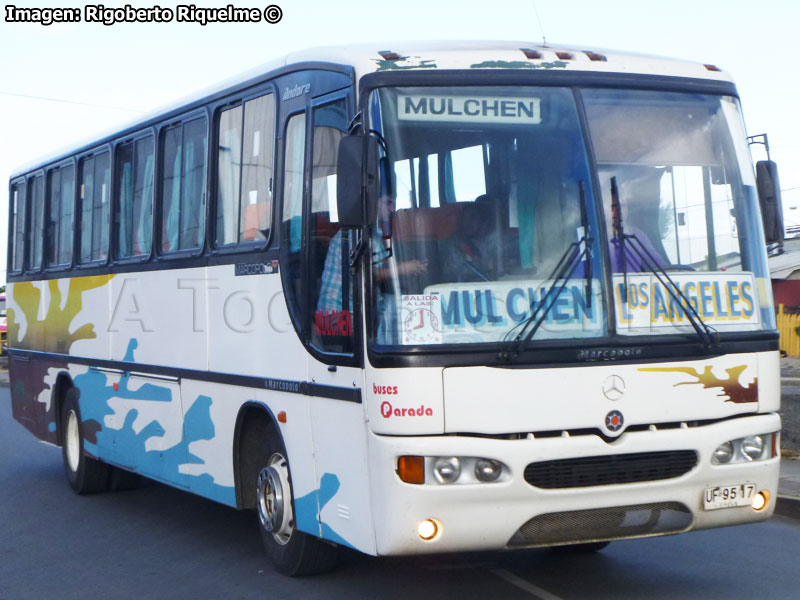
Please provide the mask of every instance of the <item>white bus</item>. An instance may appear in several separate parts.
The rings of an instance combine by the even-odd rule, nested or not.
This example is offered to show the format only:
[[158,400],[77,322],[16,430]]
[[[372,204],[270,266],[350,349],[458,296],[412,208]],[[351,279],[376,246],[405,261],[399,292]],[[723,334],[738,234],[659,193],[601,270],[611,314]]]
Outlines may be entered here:
[[778,342],[757,187],[768,201],[771,169],[756,181],[734,83],[714,65],[519,43],[478,42],[319,49],[295,54],[123,129],[20,169],[10,180],[8,336],[13,415],[39,439],[61,446],[68,483],[80,494],[131,487],[141,475],[256,514],[268,553],[280,572],[303,575],[331,568],[339,545],[377,556],[570,545],[595,551],[611,541],[766,520],[774,511],[779,467]]

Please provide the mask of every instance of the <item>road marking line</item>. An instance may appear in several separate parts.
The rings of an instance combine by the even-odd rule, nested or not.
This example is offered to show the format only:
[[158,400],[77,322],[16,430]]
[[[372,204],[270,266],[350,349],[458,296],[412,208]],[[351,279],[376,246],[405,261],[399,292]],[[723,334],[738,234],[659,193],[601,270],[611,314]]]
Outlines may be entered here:
[[491,572],[511,584],[535,596],[541,600],[562,600],[561,598],[510,572],[504,569],[493,569]]

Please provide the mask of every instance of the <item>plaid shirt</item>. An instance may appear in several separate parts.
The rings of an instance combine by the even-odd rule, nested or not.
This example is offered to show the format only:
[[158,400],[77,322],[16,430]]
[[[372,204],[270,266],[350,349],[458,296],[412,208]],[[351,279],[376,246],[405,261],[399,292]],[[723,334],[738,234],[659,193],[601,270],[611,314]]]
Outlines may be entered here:
[[[349,256],[346,264],[343,262],[343,229],[340,229],[330,241],[323,269],[320,292],[316,311],[342,311],[342,272],[344,268],[349,268]],[[373,240],[373,262],[380,262],[389,256],[388,252],[384,249],[381,238],[381,232],[376,230]],[[348,296],[348,308],[352,313],[353,307],[353,291],[351,283],[350,292]],[[348,238],[348,249],[352,249],[352,234]]]

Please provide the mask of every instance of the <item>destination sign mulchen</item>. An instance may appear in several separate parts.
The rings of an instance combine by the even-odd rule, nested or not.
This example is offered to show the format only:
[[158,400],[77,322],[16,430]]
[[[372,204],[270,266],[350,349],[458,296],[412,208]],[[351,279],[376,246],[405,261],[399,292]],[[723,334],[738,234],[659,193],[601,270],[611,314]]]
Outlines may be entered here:
[[398,119],[408,121],[440,121],[463,122],[499,123],[541,124],[541,99],[537,97],[502,97],[427,95],[398,95]]

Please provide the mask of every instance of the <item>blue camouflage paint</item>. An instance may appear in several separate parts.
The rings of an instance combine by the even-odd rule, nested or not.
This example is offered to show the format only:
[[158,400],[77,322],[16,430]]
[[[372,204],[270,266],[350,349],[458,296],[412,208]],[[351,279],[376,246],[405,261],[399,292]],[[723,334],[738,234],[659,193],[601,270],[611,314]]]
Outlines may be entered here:
[[319,489],[311,492],[300,498],[296,498],[294,502],[295,508],[295,517],[298,529],[314,535],[318,535],[327,540],[355,549],[352,545],[332,529],[328,524],[321,520],[320,516],[324,507],[338,492],[340,485],[338,477],[331,473],[326,473],[321,477]]
[[[114,413],[109,404],[109,399],[118,398],[148,402],[180,402],[180,398],[174,399],[170,387],[147,383],[134,391],[128,389],[130,374],[126,373],[121,376],[117,390],[108,384],[106,374],[92,370],[75,378],[74,382],[80,393],[80,409],[83,422],[93,421],[99,426],[94,443],[87,439],[84,444],[86,450],[101,459],[131,468],[140,473],[192,491],[203,496],[231,506],[236,506],[234,486],[219,486],[209,474],[193,475],[180,472],[180,466],[187,464],[204,464],[203,460],[189,451],[190,444],[197,441],[214,439],[215,429],[210,415],[211,397],[199,395],[184,417],[181,442],[165,450],[147,450],[145,444],[151,437],[163,437],[166,429],[156,420],[151,421],[137,434],[134,430],[133,425],[139,413],[136,409],[131,409],[126,413],[123,426],[119,430],[103,427],[105,417]],[[124,360],[128,362],[135,362],[133,352],[139,343],[131,338]]]

